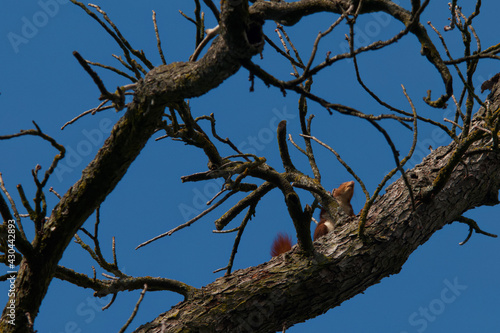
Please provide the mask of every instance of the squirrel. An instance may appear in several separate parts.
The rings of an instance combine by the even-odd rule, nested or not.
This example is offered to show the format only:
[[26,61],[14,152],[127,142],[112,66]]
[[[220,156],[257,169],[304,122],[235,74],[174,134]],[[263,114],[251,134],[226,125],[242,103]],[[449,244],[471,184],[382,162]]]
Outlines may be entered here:
[[[342,211],[349,216],[355,216],[353,209],[350,202],[354,191],[354,181],[343,182],[337,189],[332,190],[332,194]],[[326,210],[322,207],[320,214],[320,220],[315,229],[313,236],[314,241],[323,236],[334,229],[334,224]],[[292,247],[292,241],[290,236],[282,233],[278,233],[271,247],[271,256],[273,257],[289,251]]]

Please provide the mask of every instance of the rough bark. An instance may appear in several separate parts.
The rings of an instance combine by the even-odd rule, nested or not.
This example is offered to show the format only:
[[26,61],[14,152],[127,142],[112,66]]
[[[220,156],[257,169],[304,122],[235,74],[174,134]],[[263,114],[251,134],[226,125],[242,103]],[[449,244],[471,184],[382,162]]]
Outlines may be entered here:
[[[399,272],[411,253],[424,243],[438,230],[457,219],[466,211],[477,206],[498,204],[498,191],[500,187],[500,154],[498,150],[468,155],[456,166],[444,188],[431,198],[425,197],[439,172],[448,163],[458,145],[454,142],[432,151],[418,166],[406,172],[417,200],[416,210],[413,211],[407,188],[401,178],[389,186],[385,194],[376,200],[369,213],[366,234],[370,241],[365,244],[359,240],[357,218],[346,219],[339,224],[334,232],[315,242],[316,253],[309,257],[302,255],[297,246],[291,251],[258,266],[236,271],[229,276],[223,277],[204,287],[191,298],[178,304],[169,311],[162,314],[153,321],[138,328],[135,333],[168,332],[267,332],[278,331],[321,314],[360,293],[383,278]],[[500,106],[500,85],[496,85],[489,97],[494,111]],[[472,145],[469,151],[484,144],[487,138]]]

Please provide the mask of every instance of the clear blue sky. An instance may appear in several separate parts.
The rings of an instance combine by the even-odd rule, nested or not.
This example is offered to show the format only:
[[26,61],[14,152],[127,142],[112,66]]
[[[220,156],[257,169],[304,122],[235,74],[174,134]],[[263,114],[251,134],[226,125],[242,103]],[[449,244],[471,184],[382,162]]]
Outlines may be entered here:
[[[0,136],[33,127],[32,120],[67,148],[68,156],[48,183],[62,195],[80,177],[81,171],[95,155],[111,127],[123,114],[109,111],[86,117],[62,131],[60,127],[67,121],[98,104],[99,91],[71,54],[76,49],[86,59],[120,67],[112,55],[121,51],[101,27],[79,8],[64,0],[4,1],[0,13],[0,110]],[[111,260],[111,238],[116,236],[118,261],[125,274],[136,276],[158,276],[177,279],[197,287],[204,286],[223,274],[211,272],[227,265],[235,234],[213,234],[214,222],[230,205],[225,205],[190,227],[139,250],[133,250],[137,245],[184,222],[203,209],[204,203],[217,191],[218,183],[181,184],[180,176],[206,170],[206,159],[199,150],[167,139],[157,142],[151,140],[114,191],[104,202],[101,209],[100,241],[105,255]],[[309,332],[316,331],[354,333],[377,332],[500,332],[500,294],[498,285],[500,240],[475,234],[465,246],[458,245],[467,235],[468,227],[454,223],[439,231],[410,257],[399,274],[388,278],[324,315],[293,327],[288,332]],[[285,98],[276,88],[268,88],[256,79],[255,92],[249,93],[248,72],[242,70],[207,95],[191,100],[194,115],[215,114],[220,135],[229,138],[242,149],[266,157],[270,165],[281,170],[275,135],[276,122],[288,119],[288,129],[298,143],[297,95],[289,92]],[[386,49],[361,55],[359,61],[364,81],[387,102],[410,110],[399,85],[404,84],[421,114],[441,121],[446,112],[428,108],[422,101],[427,89],[432,89],[434,99],[444,91],[438,73],[419,54],[419,46],[415,37],[408,36]],[[156,12],[167,62],[186,61],[194,46],[194,26],[178,13],[179,9],[192,16],[194,5],[192,1],[128,1],[99,2],[134,47],[142,49],[155,65],[160,64],[151,18],[152,10]],[[140,292],[121,293],[112,307],[104,312],[99,309],[110,299],[94,299],[91,292],[54,279],[35,323],[39,332],[116,332],[129,317]],[[378,133],[362,121],[335,113],[331,116],[317,104],[310,103],[310,112],[316,115],[312,134],[333,146],[362,178],[371,192],[393,164],[390,151]],[[280,193],[276,191],[260,204],[243,237],[235,262],[236,269],[249,267],[269,260],[269,246],[277,231],[294,232]],[[0,168],[7,187],[24,214],[15,186],[21,182],[29,198],[35,197],[31,170],[38,163],[46,170],[56,152],[46,143],[32,137],[0,142],[1,155]],[[346,104],[367,112],[384,112],[356,83],[351,62],[343,62],[333,66],[315,80],[312,91],[332,102]],[[303,59],[307,59],[317,32],[325,30],[337,16],[321,14],[304,19],[295,27],[287,29],[300,51]],[[401,29],[401,23],[384,15],[366,15],[359,20],[357,42],[362,44],[389,37]],[[147,294],[129,331],[155,317],[180,301],[182,297],[169,292],[153,292]],[[486,1],[475,26],[485,48],[496,43],[498,2]],[[351,178],[331,154],[315,145],[325,187],[332,188]],[[94,263],[78,244],[71,243],[60,264],[90,275]],[[484,230],[500,235],[500,207],[482,207],[464,214],[477,221]],[[421,124],[417,149],[410,167],[420,162],[430,144],[434,147],[449,143],[437,130]],[[266,45],[263,61],[255,57],[256,62],[282,78],[289,78],[290,66]],[[435,0],[423,15],[422,22],[430,20],[441,30],[448,22],[447,4]],[[344,34],[347,28],[343,24],[319,49],[318,60],[329,50],[335,53],[345,51]],[[405,155],[413,134],[388,120],[382,123],[398,141],[398,149]],[[474,83],[478,85],[499,71],[497,62],[486,61],[478,67]],[[104,70],[98,71],[109,90],[129,82]],[[462,55],[457,31],[447,34],[455,57]],[[355,211],[362,209],[364,197],[357,184],[353,204]],[[309,173],[307,161],[295,150],[292,156],[297,166]],[[272,21],[264,25],[268,35],[278,44]],[[0,285],[0,304],[6,304],[7,283]],[[215,25],[210,11],[205,8],[208,28]],[[51,208],[57,199],[46,192]],[[241,215],[227,227],[239,226]],[[94,220],[92,216],[84,226],[90,230]],[[303,204],[312,202],[309,195],[303,195]],[[32,229],[29,221],[25,221],[25,228]]]

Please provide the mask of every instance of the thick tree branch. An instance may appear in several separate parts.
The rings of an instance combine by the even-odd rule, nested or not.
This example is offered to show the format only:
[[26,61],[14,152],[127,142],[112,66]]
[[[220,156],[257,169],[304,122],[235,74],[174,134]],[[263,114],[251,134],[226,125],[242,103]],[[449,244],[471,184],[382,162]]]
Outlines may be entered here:
[[145,282],[149,287],[149,291],[170,291],[178,293],[184,296],[186,300],[196,293],[197,289],[186,284],[175,280],[165,278],[143,277],[130,277],[113,280],[103,280],[91,278],[84,274],[76,272],[74,270],[61,266],[57,266],[55,277],[61,280],[69,282],[77,286],[85,288],[89,288],[95,291],[94,297],[100,297],[126,290],[129,291],[142,289]]

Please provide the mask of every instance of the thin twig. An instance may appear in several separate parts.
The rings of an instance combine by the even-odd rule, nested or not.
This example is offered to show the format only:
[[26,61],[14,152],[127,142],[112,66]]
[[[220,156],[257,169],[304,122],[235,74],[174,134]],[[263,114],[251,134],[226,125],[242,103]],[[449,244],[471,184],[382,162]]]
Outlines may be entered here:
[[113,263],[115,267],[118,267],[118,265],[116,251],[116,245],[115,238],[113,235],[112,240],[112,249],[113,259]]
[[20,183],[16,187],[17,189],[23,205],[27,211],[31,220],[34,221],[36,220],[35,212],[31,206],[30,203],[27,198],[23,187]]
[[227,188],[223,187],[220,191],[213,196],[206,204],[207,205],[211,205],[213,201],[223,193],[228,190]]
[[[350,47],[354,66],[357,80],[362,87],[373,99],[381,105],[390,110],[406,116],[410,114],[402,110],[396,108],[385,102],[381,99],[371,90],[367,86],[362,79],[360,73],[356,54],[354,52],[354,44],[352,36],[349,40]],[[408,125],[403,122],[399,121],[402,125],[409,129],[411,129]],[[351,31],[351,35],[355,34],[354,33],[353,26],[354,25],[350,24]]]
[[60,152],[55,156],[50,166],[45,173],[43,179],[37,185],[37,195],[36,197],[40,199],[42,194],[40,192],[44,186],[45,186],[51,175],[57,166],[59,161],[64,158],[66,150],[65,150],[64,146],[60,145],[57,141],[50,136],[42,132],[39,126],[33,120],[33,123],[36,129],[22,130],[18,133],[4,136],[0,136],[0,140],[4,140],[22,136],[26,135],[30,135],[37,136],[50,143],[53,147]]
[[217,133],[215,126],[216,121],[215,118],[214,113],[211,113],[210,116],[205,116],[197,118],[196,120],[201,119],[209,120],[211,124],[211,128],[212,134],[216,139],[223,143],[228,145],[236,152],[244,158],[245,160],[250,161],[250,160],[245,153],[244,155],[232,142],[229,138],[222,139]]
[[310,69],[315,58],[317,51],[319,43],[321,39],[328,35],[331,31],[343,21],[347,15],[346,11],[324,32],[319,32],[314,42],[311,55],[306,66],[305,65],[304,74],[302,75],[306,76]]
[[181,10],[178,10],[181,15],[186,19],[192,23],[196,25],[197,25],[196,21],[190,17]]
[[152,13],[153,13],[152,17],[154,25],[155,34],[157,41],[157,46],[159,54],[161,58],[163,64],[166,65],[166,62],[161,45],[161,40],[159,34],[156,18],[156,13],[153,9]]
[[264,35],[264,38],[267,43],[277,51],[277,52],[288,60],[294,65],[302,69],[304,69],[304,65],[298,62],[292,57],[288,54],[282,50],[266,35]]
[[214,230],[211,232],[216,233],[232,233],[238,231],[240,228],[240,226],[237,227],[232,229],[222,230]]
[[329,150],[335,155],[338,160],[351,175],[357,180],[361,187],[368,201],[370,197],[370,196],[363,182],[352,169],[340,156],[335,150],[325,143],[313,136],[306,135],[302,134],[299,135],[313,140],[324,147]]
[[448,119],[446,118],[442,119],[446,122],[448,122],[454,125],[454,126],[459,128],[462,129],[462,126],[456,122]]
[[254,190],[244,198],[242,199],[235,205],[225,212],[226,213],[214,222],[217,230],[221,230],[240,213],[247,207],[258,201],[270,191],[276,187],[277,185],[267,181]]
[[94,115],[94,113],[114,108],[112,107],[114,106],[105,106],[103,105],[109,102],[109,100],[104,100],[95,108],[90,109],[86,111],[85,111],[74,118],[66,122],[61,128],[62,131],[66,126],[67,126],[74,123],[75,122],[86,115],[90,114]]
[[[302,94],[299,99],[299,115],[302,134],[307,135],[311,135],[311,126],[314,115],[310,115],[306,124],[306,117],[308,110],[308,106],[306,97]],[[313,172],[315,179],[319,182],[321,182],[321,174],[318,166],[316,162],[313,150],[310,139],[304,138],[308,160],[311,168]],[[310,92],[312,83],[312,78],[306,81],[304,89]]]
[[148,287],[147,284],[144,284],[144,289],[141,291],[140,296],[131,315],[125,324],[119,331],[119,333],[121,333],[125,332],[125,331],[131,323],[135,317],[138,311],[140,305],[143,299]]
[[117,293],[114,293],[111,300],[106,305],[101,308],[103,311],[111,307],[112,303],[113,304],[117,297]]
[[[240,241],[243,233],[248,222],[252,217],[253,216],[255,216],[255,209],[258,203],[254,203],[250,205],[250,206],[241,224],[238,228],[238,232],[235,238],[234,244],[233,247],[230,257],[228,265],[223,269],[227,270],[227,271],[225,275],[227,276],[231,274],[231,270],[233,266],[235,256],[237,252]],[[221,270],[217,270],[213,272],[215,273]]]
[[211,29],[207,29],[205,38],[198,44],[195,50],[191,56],[190,55],[189,61],[193,62],[197,60],[198,57],[203,49],[209,42],[212,39],[219,34],[219,25],[217,25],[217,26]]
[[58,199],[62,199],[62,196],[57,192],[52,188],[54,187],[50,187],[49,189],[49,193],[50,192],[54,193]]
[[177,227],[155,237],[147,241],[140,244],[135,248],[136,250],[152,242],[162,238],[166,236],[170,236],[171,235],[175,232],[191,225],[202,217],[204,216],[216,208],[229,198],[229,197],[238,192],[232,191],[227,194],[219,201],[198,215],[185,223],[178,226]]
[[[458,123],[458,119],[461,118],[462,120],[466,118],[462,112],[460,105],[456,99],[455,95],[453,93],[452,98],[452,99],[456,107],[455,123],[459,124]],[[452,127],[452,131],[455,133],[456,132],[456,128],[454,127]],[[463,130],[463,127],[461,126],[457,126],[462,130]]]
[[108,91],[104,85],[104,84],[100,78],[95,71],[91,68],[87,62],[77,51],[73,51],[73,54],[79,63],[84,69],[91,77],[101,93],[101,96],[106,98],[112,94],[108,92]]
[[1,171],[0,174],[0,188],[6,196],[9,202],[14,213],[14,217],[15,217],[18,228],[19,231],[23,239],[27,241],[27,238],[22,225],[20,216],[15,203],[7,189],[6,189],[2,175]]
[[[278,36],[287,55],[291,58],[290,52],[285,41],[283,38],[283,35],[294,52],[297,59],[297,62],[304,66],[299,54],[282,25],[276,22],[277,29],[275,29],[275,31],[278,35]],[[293,62],[291,62],[292,67],[294,71],[294,76],[299,78],[299,74],[297,69]]]
[[86,234],[94,243],[94,250],[91,249],[89,245],[85,244],[81,238],[76,234],[74,235],[75,239],[75,242],[79,244],[83,249],[87,251],[94,260],[98,263],[100,267],[120,278],[125,278],[129,276],[125,274],[118,268],[116,253],[116,248],[115,239],[116,238],[112,237],[112,244],[113,264],[107,262],[102,253],[100,246],[98,232],[99,234],[100,216],[100,206],[98,206],[96,210],[96,220],[94,224],[94,234],[92,234],[84,228],[79,229]]
[[[87,63],[91,65],[105,69],[115,73],[128,79],[132,82],[134,82],[134,83],[138,81],[138,79],[114,67],[96,62],[86,60]],[[116,59],[120,61],[120,63],[126,67],[128,69],[132,70],[132,67],[126,64],[120,57],[113,54],[112,56]]]
[[289,140],[295,147],[297,149],[307,157],[309,158],[309,154],[294,142],[294,141],[291,134],[289,134],[288,137]]
[[463,245],[467,243],[471,236],[474,230],[477,233],[485,235],[491,237],[495,238],[498,237],[497,235],[490,233],[481,230],[477,223],[477,222],[472,219],[462,216],[461,216],[455,220],[458,222],[468,224],[469,227],[469,231],[468,235],[464,241],[459,243],[459,245]]
[[194,0],[195,2],[195,8],[194,12],[196,20],[196,31],[195,44],[196,46],[200,44],[203,39],[204,35],[204,13],[201,12],[201,5],[199,0]]

